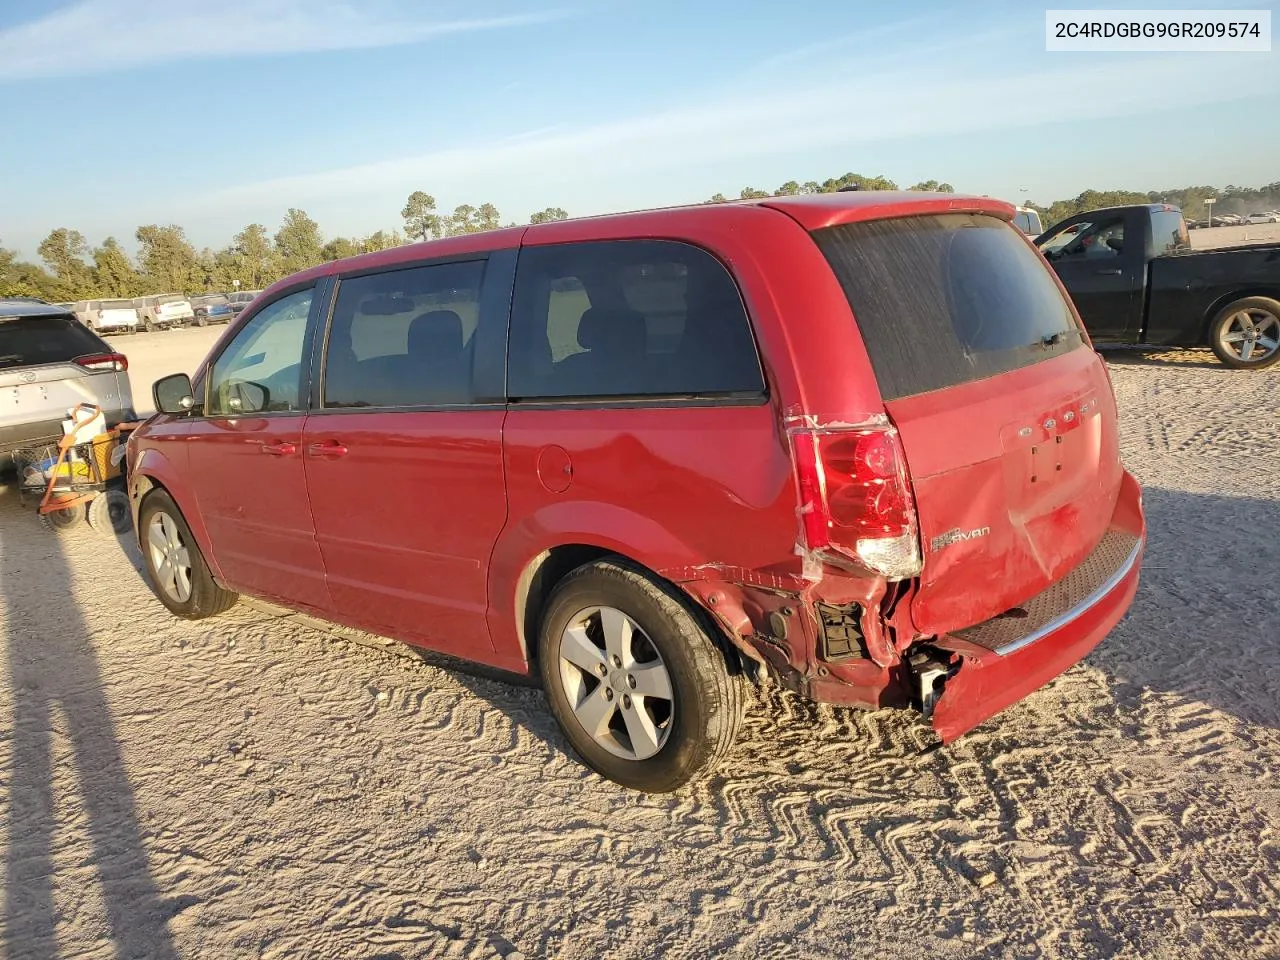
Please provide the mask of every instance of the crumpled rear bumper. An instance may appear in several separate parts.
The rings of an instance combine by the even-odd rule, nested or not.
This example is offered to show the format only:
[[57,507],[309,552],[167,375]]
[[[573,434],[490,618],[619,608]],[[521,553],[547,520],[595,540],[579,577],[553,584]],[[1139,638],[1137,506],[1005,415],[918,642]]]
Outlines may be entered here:
[[[958,655],[958,669],[948,678],[931,715],[932,724],[944,742],[950,742],[1043,685],[1086,656],[1126,614],[1137,590],[1146,537],[1139,484],[1126,472],[1112,525],[1099,550],[1110,550],[1111,561],[1103,571],[1089,570],[1087,561],[1071,576],[1020,607],[1018,612],[1026,618],[1025,629],[1017,629],[1018,620],[999,619],[939,638],[932,645]],[[1063,596],[1069,597],[1069,606],[1062,603]]]

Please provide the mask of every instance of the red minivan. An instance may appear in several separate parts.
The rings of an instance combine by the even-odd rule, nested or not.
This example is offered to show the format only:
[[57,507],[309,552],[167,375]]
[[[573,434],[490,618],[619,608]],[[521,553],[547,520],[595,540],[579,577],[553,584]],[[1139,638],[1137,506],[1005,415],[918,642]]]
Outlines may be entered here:
[[210,617],[247,594],[506,671],[538,673],[563,734],[591,768],[629,787],[664,792],[708,770],[729,749],[740,723],[742,682],[768,677],[813,700],[849,706],[916,706],[948,742],[1043,684],[1088,653],[1125,613],[1136,591],[1145,532],[1139,487],[1119,461],[1116,409],[1107,373],[1052,271],[1011,224],[1013,206],[986,198],[871,192],[766,199],[542,224],[412,245],[320,266],[285,279],[259,295],[221,339],[192,380],[180,373],[155,384],[156,415],[130,439],[131,493],[145,563],[159,599],[179,617]]

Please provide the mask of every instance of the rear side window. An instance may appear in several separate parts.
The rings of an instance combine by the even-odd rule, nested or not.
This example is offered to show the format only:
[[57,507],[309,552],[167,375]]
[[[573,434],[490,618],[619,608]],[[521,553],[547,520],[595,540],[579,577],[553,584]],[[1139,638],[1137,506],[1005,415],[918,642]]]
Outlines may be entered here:
[[854,223],[820,230],[814,235],[849,300],[885,400],[901,398],[1000,374],[1067,352],[1082,343],[1077,325],[1048,268],[1006,222],[990,217],[963,213]]
[[67,362],[82,356],[108,352],[100,341],[73,317],[55,316],[0,318],[0,369],[22,366]]
[[520,254],[513,301],[508,368],[508,395],[522,400],[669,397],[757,397],[765,391],[749,320],[738,290],[726,268],[706,251],[680,242],[619,240],[524,248]]
[[1171,253],[1189,246],[1189,238],[1181,212],[1176,210],[1168,211],[1156,210],[1151,213],[1150,218],[1152,236],[1153,256],[1159,256]]
[[326,353],[323,398],[325,407],[404,407],[469,403],[472,399],[473,348],[485,262],[480,260],[410,268],[341,280]]

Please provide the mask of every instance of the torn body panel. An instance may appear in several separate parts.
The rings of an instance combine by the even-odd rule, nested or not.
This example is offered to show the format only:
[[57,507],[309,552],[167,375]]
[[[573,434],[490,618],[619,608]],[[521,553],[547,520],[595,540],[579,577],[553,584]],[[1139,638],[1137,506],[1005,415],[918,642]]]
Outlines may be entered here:
[[900,653],[909,643],[910,631],[894,627],[910,606],[899,602],[902,591],[882,578],[857,578],[829,569],[817,580],[707,566],[664,572],[666,576],[698,574],[700,578],[679,580],[681,587],[716,621],[732,644],[746,657],[767,667],[783,686],[816,701],[855,707],[902,706],[908,702]]

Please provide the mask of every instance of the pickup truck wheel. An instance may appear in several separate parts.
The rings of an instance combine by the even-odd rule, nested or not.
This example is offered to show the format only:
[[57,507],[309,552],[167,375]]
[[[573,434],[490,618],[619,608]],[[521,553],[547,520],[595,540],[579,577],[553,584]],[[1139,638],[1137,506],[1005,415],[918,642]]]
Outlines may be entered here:
[[1257,369],[1271,366],[1280,360],[1280,301],[1265,297],[1247,297],[1229,304],[1218,313],[1211,326],[1210,344],[1215,354],[1224,364],[1237,369]]
[[621,558],[607,558],[579,568],[562,580],[549,600],[539,633],[539,669],[550,707],[567,739],[588,766],[617,783],[646,792],[668,792],[711,770],[733,745],[742,717],[740,678],[731,674],[722,652],[676,594]]

